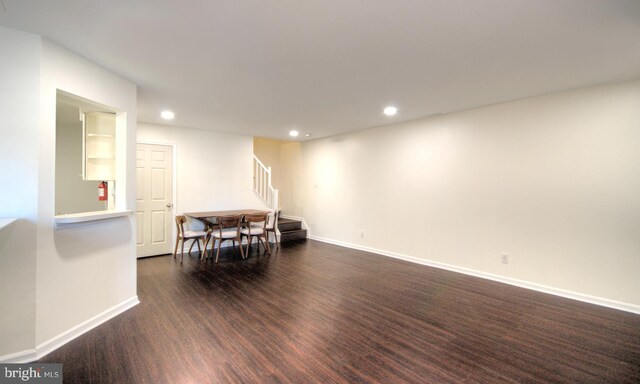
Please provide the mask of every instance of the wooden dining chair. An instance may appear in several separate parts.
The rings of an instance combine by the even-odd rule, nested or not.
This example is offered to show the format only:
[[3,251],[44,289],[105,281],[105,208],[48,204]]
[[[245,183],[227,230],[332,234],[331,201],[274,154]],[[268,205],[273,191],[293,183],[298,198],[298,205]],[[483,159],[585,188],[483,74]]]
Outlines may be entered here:
[[267,212],[262,214],[249,214],[245,215],[245,222],[246,226],[241,229],[241,235],[247,237],[247,247],[246,254],[248,255],[251,242],[254,237],[258,238],[258,251],[260,242],[262,242],[263,246],[268,254],[271,254],[270,248],[267,236],[266,224],[267,222]]
[[218,249],[217,247],[215,262],[218,262],[219,255],[222,242],[229,240],[233,241],[233,246],[235,250],[235,243],[237,240],[241,255],[244,260],[245,256],[242,248],[241,239],[241,234],[240,230],[242,215],[233,215],[231,216],[220,216],[215,218],[216,222],[212,226],[210,236],[212,240],[212,251],[213,251],[216,241],[218,241]]
[[279,248],[279,243],[277,235],[277,232],[279,213],[276,209],[272,211],[267,214],[267,222],[265,227],[266,231],[266,237],[268,242],[269,238],[269,233],[273,233],[275,245]]
[[[199,230],[197,231],[185,229],[185,224],[187,221],[186,216],[182,215],[176,215],[175,220],[177,229],[176,242],[174,250],[174,260],[177,256],[177,251],[180,243],[182,241],[180,262],[183,262],[185,241],[192,240],[188,253],[190,253],[195,243],[197,244],[201,257],[206,254],[206,241],[208,232]],[[200,241],[203,242],[204,253],[200,246]]]

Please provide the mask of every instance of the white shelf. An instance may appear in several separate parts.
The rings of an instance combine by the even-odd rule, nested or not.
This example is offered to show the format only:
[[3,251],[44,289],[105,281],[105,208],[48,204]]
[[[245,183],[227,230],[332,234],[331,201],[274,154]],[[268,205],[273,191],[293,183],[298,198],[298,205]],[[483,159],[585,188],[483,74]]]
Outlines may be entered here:
[[18,219],[12,218],[7,218],[5,219],[0,219],[0,231],[6,228],[12,223]]
[[58,215],[54,216],[54,222],[57,224],[70,224],[88,222],[92,221],[103,220],[120,217],[127,216],[131,214],[133,210],[108,210],[104,211],[99,211],[78,213],[72,214]]
[[83,150],[84,154],[83,169],[84,180],[112,180],[115,178],[116,156],[115,152],[116,122],[115,114],[104,112],[89,112],[85,114],[84,125],[84,135]]

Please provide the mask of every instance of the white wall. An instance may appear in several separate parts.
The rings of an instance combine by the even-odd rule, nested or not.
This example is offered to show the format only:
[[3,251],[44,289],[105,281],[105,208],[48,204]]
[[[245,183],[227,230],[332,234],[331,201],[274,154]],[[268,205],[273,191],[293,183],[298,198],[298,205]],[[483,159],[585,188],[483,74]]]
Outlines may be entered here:
[[79,108],[65,103],[58,102],[56,113],[56,160],[55,173],[56,177],[55,190],[55,215],[74,213],[99,211],[108,209],[107,201],[99,201],[97,192],[99,181],[89,181],[83,180],[82,169],[83,155],[83,136],[82,123],[79,118]]
[[304,186],[300,181],[303,180],[304,171],[302,165],[302,152],[300,143],[295,142],[292,142],[281,145],[281,161],[282,175],[287,175],[288,177],[280,176],[280,188],[279,199],[283,214],[286,215],[300,217],[302,212],[305,195],[303,190]]
[[0,217],[14,217],[20,219],[0,233],[0,302],[2,309],[0,317],[0,361],[24,361],[33,360],[137,302],[136,289],[135,223],[131,217],[55,229],[54,224],[55,202],[56,90],[60,89],[117,108],[127,121],[128,129],[122,136],[122,163],[119,167],[118,191],[120,208],[134,207],[135,165],[136,90],[135,85],[64,49],[37,36],[0,27],[0,46],[3,52],[8,52],[0,63],[0,125],[2,137],[0,144],[0,175],[3,181],[0,187]]
[[[174,178],[177,187],[176,191],[174,213],[177,214],[186,212],[251,208],[265,208],[252,192],[252,164],[253,138],[249,136],[223,133],[211,131],[140,123],[137,130],[137,141],[143,143],[167,144],[175,146],[176,164]],[[198,223],[194,223],[194,228],[198,227]]]
[[[640,81],[588,88],[507,103],[302,143],[301,159],[303,172],[296,197],[302,204],[298,212],[291,213],[305,218],[314,236],[428,261],[504,277],[621,303],[640,312],[640,149]],[[510,264],[500,264],[501,253],[510,254]]]
[[122,112],[121,117],[126,118],[127,130],[119,139],[122,144],[118,153],[117,196],[119,208],[133,209],[135,205],[135,171],[136,101],[136,86],[132,83],[47,40],[43,40],[40,85],[40,116],[39,135],[41,142],[39,150],[38,221],[36,319],[36,347],[45,349],[69,331],[100,314],[120,309],[137,301],[136,290],[135,225],[134,216],[95,222],[88,224],[58,229],[54,228],[53,218],[55,211],[55,169],[56,93],[58,89],[114,108]]
[[36,243],[38,156],[38,117],[40,52],[41,42],[38,36],[0,27],[0,50],[4,53],[0,65],[0,181],[0,218],[20,218],[17,222],[0,232],[0,357],[32,349],[34,345],[35,335]]

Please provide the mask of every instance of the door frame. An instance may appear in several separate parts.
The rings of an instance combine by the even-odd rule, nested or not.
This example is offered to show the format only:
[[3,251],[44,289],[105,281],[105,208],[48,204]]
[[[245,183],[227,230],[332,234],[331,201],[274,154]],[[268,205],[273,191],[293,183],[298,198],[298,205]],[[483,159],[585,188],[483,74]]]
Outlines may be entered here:
[[[177,211],[177,207],[176,203],[177,199],[176,192],[177,194],[177,155],[176,157],[177,150],[177,146],[175,143],[171,143],[158,141],[140,140],[136,140],[136,149],[138,144],[155,145],[165,146],[172,147],[172,164],[173,168],[172,187],[172,207],[174,211],[174,218]],[[170,223],[170,230],[171,238],[170,243],[173,244],[173,242],[176,237],[176,230],[175,225],[172,220]],[[134,233],[137,233],[137,219],[136,222],[136,228]],[[140,258],[136,254],[136,259]],[[149,257],[150,256],[145,256],[141,258]]]

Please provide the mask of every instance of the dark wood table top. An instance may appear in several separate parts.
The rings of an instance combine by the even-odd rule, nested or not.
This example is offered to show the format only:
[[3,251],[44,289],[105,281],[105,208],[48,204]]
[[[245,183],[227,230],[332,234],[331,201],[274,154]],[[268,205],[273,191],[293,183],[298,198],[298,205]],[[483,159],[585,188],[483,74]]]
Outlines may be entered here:
[[202,219],[211,218],[219,216],[245,215],[254,214],[259,214],[268,213],[268,210],[248,209],[241,209],[237,210],[215,211],[193,212],[183,214],[196,219]]

